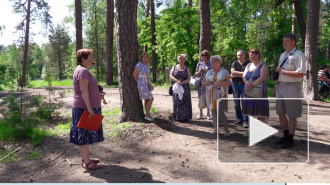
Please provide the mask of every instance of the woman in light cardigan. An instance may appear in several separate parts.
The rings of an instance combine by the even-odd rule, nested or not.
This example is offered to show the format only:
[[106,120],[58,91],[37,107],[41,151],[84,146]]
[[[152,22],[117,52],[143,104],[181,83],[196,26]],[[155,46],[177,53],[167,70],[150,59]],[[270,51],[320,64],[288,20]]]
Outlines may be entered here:
[[228,127],[228,121],[224,111],[227,111],[228,107],[228,101],[220,101],[219,105],[219,109],[217,110],[217,100],[223,98],[228,98],[228,88],[232,83],[230,73],[224,68],[220,66],[223,61],[220,56],[216,55],[210,58],[212,69],[207,72],[204,81],[203,85],[206,86],[206,98],[207,108],[211,109],[214,128],[209,134],[217,134],[217,111],[219,112],[219,120],[223,125],[225,131],[224,136],[229,138],[230,134]]

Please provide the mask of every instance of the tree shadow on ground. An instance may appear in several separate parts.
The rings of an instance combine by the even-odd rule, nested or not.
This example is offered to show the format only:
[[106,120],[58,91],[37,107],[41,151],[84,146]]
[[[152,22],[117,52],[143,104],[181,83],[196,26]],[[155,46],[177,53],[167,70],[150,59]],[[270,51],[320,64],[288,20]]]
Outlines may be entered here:
[[102,165],[102,168],[98,170],[94,171],[87,171],[84,173],[89,173],[91,177],[92,176],[99,179],[104,179],[105,183],[163,183],[165,182],[153,180],[152,176],[147,168],[132,169],[121,166],[115,165]]

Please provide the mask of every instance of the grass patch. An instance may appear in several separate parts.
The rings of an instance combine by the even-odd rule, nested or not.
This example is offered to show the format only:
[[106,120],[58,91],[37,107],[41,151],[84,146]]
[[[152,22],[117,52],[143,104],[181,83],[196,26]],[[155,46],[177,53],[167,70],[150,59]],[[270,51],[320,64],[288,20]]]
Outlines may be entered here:
[[110,124],[110,128],[111,130],[109,134],[111,136],[115,138],[119,137],[117,136],[125,135],[126,133],[129,129],[131,127],[130,123],[123,123],[119,124],[113,123],[114,124]]
[[37,159],[41,159],[45,156],[39,151],[35,151],[31,152],[27,151],[24,151],[24,153],[26,157],[26,159],[31,159],[29,160]]
[[59,136],[60,136],[64,134],[69,134],[71,126],[72,118],[71,118],[65,123],[60,122],[55,128],[56,129],[50,130],[48,131],[54,135]]
[[105,116],[118,116],[120,113],[120,107],[115,107],[117,108],[109,109],[102,110],[102,115]]
[[[12,154],[1,161],[0,162],[4,163],[8,163],[13,162],[17,160],[17,153],[14,153]],[[1,159],[12,152],[13,151],[9,151],[3,150],[0,152],[0,157]]]
[[105,120],[102,121],[105,123],[109,123],[110,133],[109,131],[108,136],[110,136],[116,138],[122,135],[125,135],[131,126],[130,123],[118,123],[117,121],[117,117],[120,113],[120,107],[115,107],[117,108],[102,110],[102,115],[105,116]]
[[[33,80],[35,81],[30,81],[27,86],[28,87],[32,88],[39,87],[45,87],[49,86],[47,81],[43,80]],[[51,82],[52,86],[72,86],[73,84],[72,80],[62,80],[60,81],[53,81]]]

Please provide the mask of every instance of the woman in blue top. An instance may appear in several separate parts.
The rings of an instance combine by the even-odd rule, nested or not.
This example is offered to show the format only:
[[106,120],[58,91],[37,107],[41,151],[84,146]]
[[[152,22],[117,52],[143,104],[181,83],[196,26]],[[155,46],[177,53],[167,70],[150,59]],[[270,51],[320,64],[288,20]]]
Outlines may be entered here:
[[137,84],[139,95],[141,100],[144,100],[144,105],[146,113],[146,116],[143,118],[149,121],[153,121],[153,119],[150,115],[150,111],[152,103],[154,99],[150,89],[149,90],[149,85],[151,85],[151,82],[149,78],[150,72],[149,62],[150,58],[148,53],[144,52],[141,55],[140,60],[135,67],[134,74],[133,72],[133,77]]
[[[248,54],[251,62],[251,63],[247,65],[244,71],[243,76],[243,81],[245,84],[245,91],[249,91],[252,87],[261,83],[264,83],[264,87],[262,96],[259,98],[268,98],[267,84],[266,81],[268,74],[268,68],[266,63],[260,61],[260,52],[255,49],[251,49]],[[269,101],[267,100],[243,100],[242,103],[242,111],[243,115],[249,116],[253,116],[262,121],[265,121],[269,116]],[[245,94],[244,96],[245,98],[249,98],[250,97]],[[252,82],[248,80],[252,77]]]

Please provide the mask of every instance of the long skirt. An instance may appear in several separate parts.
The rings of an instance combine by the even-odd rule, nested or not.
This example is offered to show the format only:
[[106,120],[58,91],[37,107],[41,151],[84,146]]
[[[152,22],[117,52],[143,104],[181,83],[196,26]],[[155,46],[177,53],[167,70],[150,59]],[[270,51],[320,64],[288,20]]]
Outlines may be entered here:
[[[82,128],[77,127],[79,121],[83,113],[86,109],[82,108],[77,108],[73,107],[72,110],[72,122],[70,132],[69,143],[72,143],[76,145],[82,145],[91,144],[104,141],[102,123],[98,131],[94,131]],[[101,108],[93,108],[94,112],[98,114],[101,114]]]

